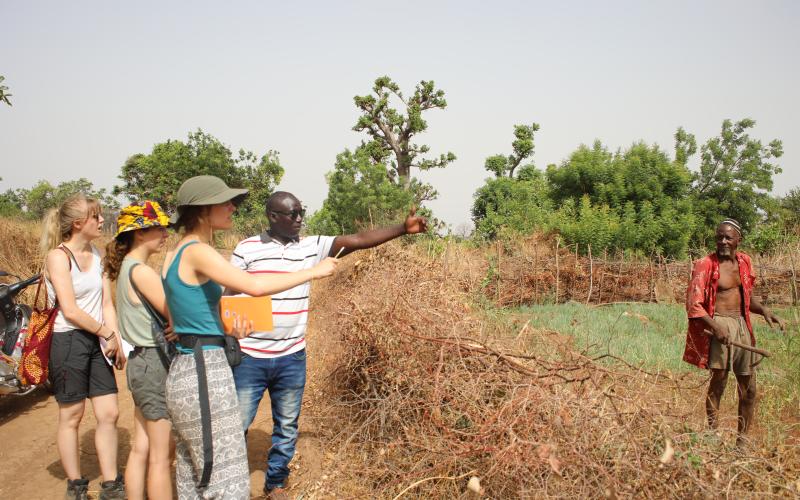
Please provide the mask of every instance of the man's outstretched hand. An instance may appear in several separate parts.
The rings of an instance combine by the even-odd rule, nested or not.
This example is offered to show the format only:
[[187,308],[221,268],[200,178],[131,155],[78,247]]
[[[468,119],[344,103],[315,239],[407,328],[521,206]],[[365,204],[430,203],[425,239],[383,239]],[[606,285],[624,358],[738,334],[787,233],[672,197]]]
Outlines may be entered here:
[[777,326],[780,330],[785,332],[785,321],[781,318],[777,316],[770,311],[766,311],[763,315],[764,318],[770,328],[773,329]]
[[416,207],[413,205],[410,211],[404,222],[404,225],[406,234],[416,234],[420,233],[427,232],[427,220],[423,217],[416,216]]

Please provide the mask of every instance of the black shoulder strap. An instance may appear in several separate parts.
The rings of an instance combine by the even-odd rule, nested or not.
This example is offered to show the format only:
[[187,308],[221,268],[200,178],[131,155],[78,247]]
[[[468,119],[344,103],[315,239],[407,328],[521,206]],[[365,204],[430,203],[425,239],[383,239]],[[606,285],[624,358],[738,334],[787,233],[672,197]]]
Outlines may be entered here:
[[133,269],[140,264],[136,263],[129,268],[128,280],[136,295],[151,317],[162,330],[167,327],[167,321],[163,317],[142,294],[133,280]]
[[158,326],[158,332],[152,332],[157,345],[157,352],[162,363],[165,369],[169,370],[171,364],[171,360],[169,352],[169,344],[164,337],[163,332],[168,325],[166,319],[157,311],[143,295],[138,288],[133,279],[133,269],[139,264],[137,263],[129,268],[128,280],[132,288],[140,301],[145,308],[152,320]]
[[196,370],[198,382],[198,388],[199,402],[201,417],[201,425],[203,452],[203,467],[200,479],[196,486],[199,489],[206,488],[210,480],[213,469],[213,441],[211,417],[207,375],[202,344],[201,342],[196,342],[193,349],[193,354],[196,366]]

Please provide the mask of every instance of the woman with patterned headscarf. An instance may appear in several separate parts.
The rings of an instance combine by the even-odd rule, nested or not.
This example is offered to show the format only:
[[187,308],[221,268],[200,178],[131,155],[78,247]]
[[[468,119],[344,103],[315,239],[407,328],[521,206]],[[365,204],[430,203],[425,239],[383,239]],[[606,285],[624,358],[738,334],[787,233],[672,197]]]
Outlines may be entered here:
[[134,347],[129,356],[126,372],[128,384],[135,406],[135,434],[125,473],[126,491],[129,499],[144,499],[146,490],[149,499],[168,499],[172,497],[172,487],[170,473],[171,424],[167,410],[165,395],[165,382],[171,359],[164,338],[163,327],[167,313],[164,291],[158,273],[146,264],[149,258],[163,247],[167,234],[168,218],[156,201],[145,201],[132,204],[122,209],[117,220],[118,229],[114,239],[107,246],[104,267],[109,278],[116,281],[116,307],[120,333],[123,339]]

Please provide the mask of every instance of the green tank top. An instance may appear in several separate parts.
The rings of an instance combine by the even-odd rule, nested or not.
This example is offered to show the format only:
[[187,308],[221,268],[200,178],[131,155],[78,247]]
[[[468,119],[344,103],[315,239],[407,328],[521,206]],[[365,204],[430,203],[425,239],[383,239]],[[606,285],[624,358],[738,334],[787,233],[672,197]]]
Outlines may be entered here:
[[123,339],[134,346],[153,347],[157,345],[152,333],[151,319],[145,307],[140,303],[133,303],[128,295],[130,268],[143,263],[130,257],[125,257],[121,265],[116,285],[117,313],[120,332]]

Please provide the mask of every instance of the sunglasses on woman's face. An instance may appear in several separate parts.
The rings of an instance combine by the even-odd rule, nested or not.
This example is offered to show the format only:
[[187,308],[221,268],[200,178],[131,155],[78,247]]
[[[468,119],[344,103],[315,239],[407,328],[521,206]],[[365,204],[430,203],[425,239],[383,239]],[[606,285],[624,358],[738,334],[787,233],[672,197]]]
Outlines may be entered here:
[[290,217],[293,221],[299,217],[304,218],[306,213],[306,209],[297,209],[287,212],[288,211],[271,210],[272,212]]

